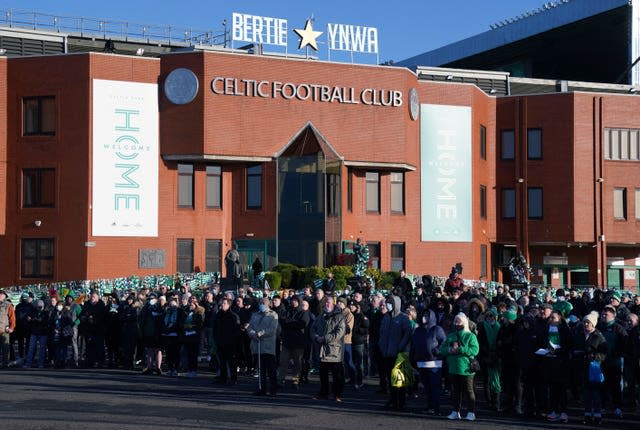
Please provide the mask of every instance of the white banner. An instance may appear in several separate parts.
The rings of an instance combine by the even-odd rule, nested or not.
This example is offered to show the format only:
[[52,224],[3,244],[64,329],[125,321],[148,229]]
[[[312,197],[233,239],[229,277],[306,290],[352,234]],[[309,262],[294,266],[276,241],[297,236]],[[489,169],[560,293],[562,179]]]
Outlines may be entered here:
[[92,236],[158,237],[158,165],[159,161],[158,98],[157,84],[136,83],[93,79],[93,161]]

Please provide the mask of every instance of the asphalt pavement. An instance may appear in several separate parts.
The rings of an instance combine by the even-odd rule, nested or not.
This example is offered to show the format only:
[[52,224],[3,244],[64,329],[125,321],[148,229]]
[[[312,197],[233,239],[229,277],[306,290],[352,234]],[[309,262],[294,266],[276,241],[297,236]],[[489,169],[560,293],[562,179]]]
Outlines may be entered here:
[[[583,429],[590,428],[581,424],[580,410],[576,407],[570,410],[570,424],[552,424],[541,419],[524,420],[512,415],[495,413],[483,408],[483,404],[479,400],[476,422],[450,421],[443,417],[431,417],[424,414],[424,397],[409,398],[406,412],[390,412],[383,407],[387,397],[376,392],[376,379],[369,379],[361,391],[346,387],[343,402],[313,400],[312,396],[318,389],[319,384],[316,377],[312,377],[310,384],[301,386],[299,392],[287,387],[275,397],[257,397],[252,394],[257,389],[257,377],[241,376],[236,386],[215,385],[212,373],[205,372],[192,379],[163,376],[144,376],[137,372],[110,369],[64,370],[42,369],[6,369],[0,371],[0,430],[40,429],[44,430],[107,429],[279,429],[285,430],[322,429],[396,429],[400,430],[419,429]],[[638,429],[639,414],[627,411],[623,419],[606,418],[600,428],[621,429]],[[449,400],[445,398],[443,412],[449,413]]]

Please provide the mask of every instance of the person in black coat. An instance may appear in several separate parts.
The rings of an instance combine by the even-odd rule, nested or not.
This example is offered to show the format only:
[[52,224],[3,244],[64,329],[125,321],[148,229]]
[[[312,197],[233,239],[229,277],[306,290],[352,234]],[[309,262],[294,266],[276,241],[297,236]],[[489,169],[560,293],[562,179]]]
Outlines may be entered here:
[[231,310],[231,300],[225,298],[220,301],[219,310],[215,317],[214,328],[214,337],[217,347],[218,356],[220,365],[220,375],[218,379],[219,383],[228,383],[234,385],[237,381],[237,373],[236,352],[237,346],[240,336],[240,319],[238,315]]
[[30,339],[28,351],[24,366],[24,368],[31,368],[34,355],[37,345],[38,353],[38,367],[43,368],[44,366],[49,328],[49,314],[45,309],[43,300],[38,300],[35,306],[30,314],[27,318],[30,326]]
[[547,419],[552,422],[560,422],[564,423],[568,422],[567,409],[567,390],[569,382],[569,371],[570,353],[572,349],[572,337],[568,326],[563,317],[562,312],[553,310],[548,321],[548,327],[543,333],[542,340],[539,347],[548,351],[546,355],[544,355],[542,369],[544,373],[543,375],[550,388],[549,408],[552,412],[547,415]]
[[86,348],[86,366],[91,367],[99,367],[103,366],[105,358],[105,340],[104,336],[105,332],[105,325],[106,307],[97,291],[93,291],[88,302],[83,307],[79,317],[80,321],[79,331],[84,335]]
[[407,279],[405,270],[400,270],[400,276],[394,280],[392,293],[397,296],[401,298],[403,306],[409,301],[412,295],[413,291],[413,285],[411,280],[408,277]]
[[360,303],[352,299],[349,303],[349,308],[354,317],[354,321],[352,331],[352,357],[355,368],[355,379],[354,384],[356,389],[362,388],[363,384],[363,373],[365,348],[369,331],[370,322],[367,316],[362,312]]
[[537,348],[538,342],[538,335],[535,329],[535,316],[528,314],[516,320],[513,338],[513,350],[515,362],[516,397],[515,412],[519,415],[523,413],[529,417],[534,416],[536,411],[535,404],[536,381],[539,379],[537,361],[534,354]]
[[133,370],[134,366],[134,358],[136,345],[139,337],[138,322],[138,311],[135,294],[130,294],[120,306],[118,314],[122,343],[123,364],[125,369],[129,370]]
[[282,328],[282,351],[278,371],[278,378],[283,381],[285,380],[289,361],[292,360],[294,364],[292,378],[292,387],[297,390],[299,386],[300,377],[302,366],[302,362],[305,346],[305,330],[309,324],[310,320],[309,312],[305,312],[300,305],[300,300],[298,296],[293,296],[290,301],[290,308],[285,311],[282,317],[279,316],[279,321]]

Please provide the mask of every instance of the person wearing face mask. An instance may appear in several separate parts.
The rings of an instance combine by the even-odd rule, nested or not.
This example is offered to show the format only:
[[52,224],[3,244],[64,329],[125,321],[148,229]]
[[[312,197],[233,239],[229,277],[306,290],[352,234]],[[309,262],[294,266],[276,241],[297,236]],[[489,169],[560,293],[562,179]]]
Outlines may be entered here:
[[37,300],[31,313],[27,318],[30,324],[30,333],[31,333],[28,351],[24,366],[23,367],[27,369],[32,368],[32,363],[37,346],[38,354],[38,368],[44,368],[46,350],[48,334],[48,314],[45,310],[44,300]]
[[64,306],[63,302],[58,302],[50,315],[49,326],[49,337],[51,338],[54,352],[54,368],[62,368],[66,365],[66,361],[73,334],[73,322],[69,308]]
[[162,318],[162,332],[161,337],[164,351],[166,355],[167,375],[173,377],[178,376],[178,372],[180,345],[178,334],[178,322],[179,310],[177,297],[172,296],[168,303]]
[[[387,376],[389,381],[391,381],[391,373],[395,365],[398,354],[402,352],[409,352],[411,336],[412,334],[411,323],[407,314],[401,312],[401,298],[393,294],[388,296],[385,304],[387,312],[383,317],[381,323],[379,344],[383,362],[383,370]],[[406,397],[405,387],[390,387],[390,397],[386,407],[398,410],[403,410],[405,405]]]
[[97,291],[93,291],[90,295],[89,301],[84,305],[79,318],[81,322],[78,330],[84,335],[86,348],[86,367],[103,367],[105,356],[104,323],[106,312],[106,308],[105,303],[101,300],[100,295]]
[[275,396],[277,392],[277,379],[275,355],[276,355],[276,336],[278,328],[278,315],[270,309],[270,300],[265,297],[259,303],[257,312],[253,314],[250,320],[247,332],[251,341],[251,350],[254,357],[254,361],[259,369],[259,388],[254,394],[260,396],[266,395]]
[[146,360],[146,364],[142,372],[144,375],[161,374],[162,355],[161,344],[161,335],[163,320],[163,311],[159,306],[157,297],[155,293],[150,293],[147,302],[140,312],[139,323],[140,331],[145,352]]
[[446,417],[451,420],[458,420],[462,418],[460,414],[462,403],[462,398],[463,392],[466,392],[469,402],[467,415],[465,419],[471,421],[476,420],[475,411],[475,406],[476,400],[474,388],[474,378],[475,372],[471,367],[471,359],[475,358],[479,352],[479,348],[478,341],[475,334],[469,330],[469,321],[465,314],[460,313],[456,315],[453,321],[454,331],[448,334],[447,338],[440,347],[440,352],[447,362],[448,370],[451,380],[453,388],[452,396],[453,404],[453,411]]
[[195,378],[197,375],[197,361],[200,343],[201,330],[204,323],[204,314],[205,310],[198,303],[196,296],[191,296],[188,303],[187,307],[182,309],[179,315],[178,324],[181,343],[185,350],[187,355],[187,366],[188,370],[187,375],[188,378]]
[[342,393],[344,385],[344,368],[342,363],[344,354],[344,338],[346,334],[346,323],[345,318],[341,310],[335,304],[333,297],[328,297],[326,301],[323,314],[316,318],[310,333],[312,341],[317,344],[319,348],[320,370],[320,390],[313,398],[319,400],[328,399],[329,389],[329,373],[332,373],[332,389],[335,402],[342,402]]
[[442,371],[442,358],[440,352],[440,347],[446,338],[446,334],[442,328],[436,324],[436,317],[434,312],[429,309],[425,309],[419,319],[419,325],[414,332],[412,338],[410,352],[410,360],[414,368],[418,370],[419,375],[425,391],[427,401],[426,408],[427,415],[440,415],[440,402]]
[[482,366],[481,372],[485,394],[487,400],[490,408],[501,412],[501,407],[500,398],[502,390],[500,376],[501,364],[500,357],[498,353],[498,335],[500,331],[501,325],[497,320],[497,311],[494,306],[484,313],[484,321],[478,324],[478,334],[479,352],[478,359]]

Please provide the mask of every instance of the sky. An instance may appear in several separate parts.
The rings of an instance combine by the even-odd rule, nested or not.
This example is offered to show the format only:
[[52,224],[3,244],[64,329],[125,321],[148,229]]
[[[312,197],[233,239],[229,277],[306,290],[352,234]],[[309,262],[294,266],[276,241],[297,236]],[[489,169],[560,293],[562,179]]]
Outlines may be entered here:
[[[376,28],[378,32],[378,54],[357,54],[356,63],[373,63],[391,60],[396,62],[488,30],[490,24],[519,15],[542,6],[545,0],[423,0],[419,1],[303,0],[294,1],[276,0],[199,1],[193,0],[170,1],[166,0],[111,0],[105,1],[81,0],[0,0],[0,8],[3,14],[7,10],[48,14],[67,17],[99,18],[117,21],[127,21],[135,24],[166,25],[203,30],[221,30],[223,20],[232,21],[232,13],[238,13],[286,19],[288,23],[288,53],[305,53],[298,50],[298,36],[292,32],[294,28],[303,29],[307,18],[314,17],[313,30],[326,32],[318,40],[320,49],[312,54],[325,61],[331,54],[334,61],[346,61],[344,52],[328,51],[326,44],[327,24],[346,24]],[[4,21],[0,15],[0,26]],[[236,47],[243,43],[234,42]]]

